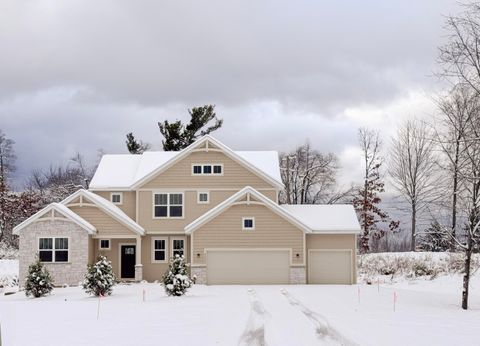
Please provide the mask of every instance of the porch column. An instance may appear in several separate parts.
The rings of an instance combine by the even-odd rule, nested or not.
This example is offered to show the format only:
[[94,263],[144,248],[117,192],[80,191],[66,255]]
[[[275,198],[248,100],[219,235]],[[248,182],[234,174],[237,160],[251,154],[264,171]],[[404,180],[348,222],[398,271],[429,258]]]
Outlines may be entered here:
[[142,260],[141,261],[142,255],[142,247],[141,249],[142,243],[142,237],[137,235],[136,240],[136,255],[135,276],[135,281],[139,282],[143,280],[143,265],[141,264]]

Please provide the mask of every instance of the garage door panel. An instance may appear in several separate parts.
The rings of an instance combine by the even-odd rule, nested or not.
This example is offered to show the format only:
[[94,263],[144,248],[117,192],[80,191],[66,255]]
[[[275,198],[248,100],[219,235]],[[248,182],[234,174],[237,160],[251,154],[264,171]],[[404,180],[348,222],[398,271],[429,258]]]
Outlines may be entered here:
[[267,250],[224,250],[218,251],[207,251],[207,284],[289,284],[290,251],[282,250],[275,251]]
[[352,254],[350,250],[332,250],[330,251],[316,250],[309,251],[308,266],[308,282],[311,284],[352,284]]

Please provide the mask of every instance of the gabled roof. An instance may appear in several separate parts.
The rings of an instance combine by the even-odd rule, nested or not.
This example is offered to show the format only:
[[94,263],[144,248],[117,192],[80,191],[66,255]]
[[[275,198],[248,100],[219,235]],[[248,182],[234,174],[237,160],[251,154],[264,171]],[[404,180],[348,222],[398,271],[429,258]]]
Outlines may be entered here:
[[18,235],[19,231],[31,224],[46,214],[50,212],[57,212],[86,230],[89,234],[93,234],[97,232],[96,228],[87,221],[72,211],[64,205],[59,203],[52,203],[47,206],[36,213],[18,225],[13,229],[13,234]]
[[352,205],[344,205],[337,204],[333,205],[281,205],[282,208],[289,212],[305,224],[315,233],[335,233],[360,233],[361,229],[354,209]]
[[310,233],[311,231],[308,226],[296,218],[290,213],[253,188],[248,186],[239,191],[198,218],[185,227],[185,230],[188,235],[227,209],[245,196],[249,198],[253,197],[256,202],[261,202],[266,207],[299,228],[305,232]]
[[176,152],[168,151],[146,152],[141,155],[104,155],[101,160],[90,185],[90,190],[128,190],[136,188],[140,186],[158,174],[170,167],[196,149],[208,142],[218,148],[229,157],[257,175],[279,188],[283,187],[280,172],[278,154],[276,151],[234,151],[211,136],[207,135],[202,137],[188,147],[180,151]]
[[94,204],[100,209],[122,224],[136,233],[141,235],[145,235],[145,230],[138,224],[134,221],[119,208],[114,204],[106,199],[96,194],[86,190],[80,189],[62,201],[61,203],[66,206],[71,202],[78,198],[83,197]]

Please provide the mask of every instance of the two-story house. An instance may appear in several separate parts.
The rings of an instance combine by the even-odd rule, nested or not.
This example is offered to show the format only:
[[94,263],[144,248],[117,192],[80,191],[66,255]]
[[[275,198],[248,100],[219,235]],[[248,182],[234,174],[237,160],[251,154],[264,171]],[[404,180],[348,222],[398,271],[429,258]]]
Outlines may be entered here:
[[278,153],[270,151],[234,151],[211,136],[204,136],[184,150],[177,152],[146,152],[141,155],[104,155],[90,184],[89,190],[79,190],[60,203],[53,203],[15,227],[14,233],[19,235],[20,253],[20,281],[24,280],[28,267],[38,256],[51,272],[56,284],[78,284],[83,278],[87,264],[94,262],[99,253],[106,255],[111,262],[118,279],[158,281],[167,269],[169,259],[176,254],[184,255],[198,283],[215,284],[265,284],[312,283],[351,284],[356,282],[356,237],[360,229],[353,207],[349,205],[279,205],[278,195],[283,186],[280,175]]

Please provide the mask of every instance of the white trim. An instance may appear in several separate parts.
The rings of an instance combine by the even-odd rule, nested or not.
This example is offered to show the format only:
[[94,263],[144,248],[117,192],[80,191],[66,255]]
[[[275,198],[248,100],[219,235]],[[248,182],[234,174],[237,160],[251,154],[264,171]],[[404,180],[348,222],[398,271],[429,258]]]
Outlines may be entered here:
[[13,229],[13,234],[18,235],[20,230],[35,222],[40,221],[53,221],[57,219],[64,221],[66,220],[63,218],[59,218],[52,216],[45,218],[40,218],[44,215],[49,212],[54,213],[55,211],[59,213],[64,216],[70,221],[75,223],[85,230],[90,234],[94,234],[97,233],[96,228],[87,221],[69,209],[64,205],[57,203],[52,203],[47,206],[36,213],[15,227]]
[[313,252],[348,252],[350,255],[350,284],[353,284],[354,280],[353,272],[355,269],[353,254],[352,249],[309,249],[308,252],[308,256],[307,277],[307,283],[309,283],[310,273],[310,269],[312,261],[310,259],[310,253]]
[[[39,261],[42,263],[51,264],[51,263],[60,264],[67,264],[71,263],[71,259],[70,254],[71,245],[70,236],[37,236],[37,250],[40,261],[40,249],[39,239],[52,239],[52,249],[44,249],[41,251],[52,251],[52,260],[53,261],[49,262]],[[67,239],[68,247],[67,249],[58,249],[58,251],[67,251],[67,255],[68,259],[67,261],[55,261],[55,253],[57,250],[55,247],[55,239]]]
[[186,234],[190,234],[216,216],[220,214],[245,195],[247,195],[250,200],[249,194],[264,204],[268,208],[291,223],[292,224],[305,232],[310,233],[312,232],[309,227],[304,224],[287,211],[265,196],[251,187],[247,186],[236,193],[205,213],[189,224],[184,227]]
[[[209,191],[197,191],[197,204],[210,204],[210,195]],[[200,201],[200,195],[202,194],[206,194],[207,196],[207,200],[205,201]]]
[[122,275],[122,267],[121,269],[122,264],[121,257],[122,255],[121,246],[134,246],[135,248],[135,263],[134,267],[137,263],[136,262],[137,246],[136,242],[134,243],[119,243],[118,246],[118,256],[119,256],[118,260],[118,265],[119,269],[118,278],[122,280],[133,281],[134,281],[135,278],[124,278],[120,275]]
[[[223,176],[224,174],[224,164],[222,163],[213,163],[207,162],[209,163],[192,163],[191,166],[191,176]],[[211,173],[204,173],[204,166],[210,166],[211,168]],[[221,168],[221,173],[214,173],[214,166],[220,166]],[[200,166],[201,168],[201,173],[194,173],[194,167],[196,166]]]
[[60,204],[67,205],[78,197],[85,198],[89,200],[94,203],[96,207],[100,209],[107,214],[121,223],[134,232],[141,235],[145,235],[145,230],[139,224],[134,221],[119,208],[119,207],[108,200],[87,190],[81,189],[66,198]]
[[[185,192],[158,190],[152,192],[152,219],[184,219],[185,217]],[[178,194],[182,195],[182,216],[180,217],[171,217],[170,214],[170,195],[172,194]],[[167,216],[163,217],[159,217],[155,216],[155,206],[157,206],[155,203],[155,195],[158,194],[166,194],[167,196],[167,204],[165,205],[157,205],[160,206],[166,206],[167,208]],[[181,206],[175,204],[171,206]]]
[[[242,230],[248,231],[252,231],[255,230],[255,217],[242,217]],[[245,220],[252,220],[252,227],[245,227]]]
[[[122,205],[123,203],[123,192],[111,192],[110,195],[110,202],[111,202],[116,205]],[[118,202],[114,202],[113,200],[113,196],[115,195],[119,195],[120,199],[120,201]]]
[[[169,244],[168,237],[151,237],[151,263],[154,264],[164,263],[168,263],[169,259]],[[157,260],[155,260],[155,251],[161,251],[155,249],[155,240],[164,240],[165,242],[165,248],[164,250],[165,254],[165,258],[163,261]]]
[[170,239],[170,258],[173,258],[174,247],[173,244],[174,240],[183,240],[183,256],[186,257],[187,250],[186,247],[186,237],[184,236],[171,236]]
[[283,188],[283,183],[277,180],[259,169],[246,160],[241,157],[232,150],[222,143],[209,135],[205,135],[189,146],[181,151],[161,166],[137,181],[129,188],[135,189],[140,187],[167,169],[187,156],[195,149],[201,146],[203,143],[208,142],[221,149],[224,154],[263,179],[271,184],[272,186],[280,189]]
[[[99,243],[98,249],[101,251],[107,251],[111,250],[111,239],[105,238],[99,238],[98,241],[98,245]],[[108,246],[109,244],[108,248],[102,248],[101,246],[101,242],[103,241],[108,241]]]

